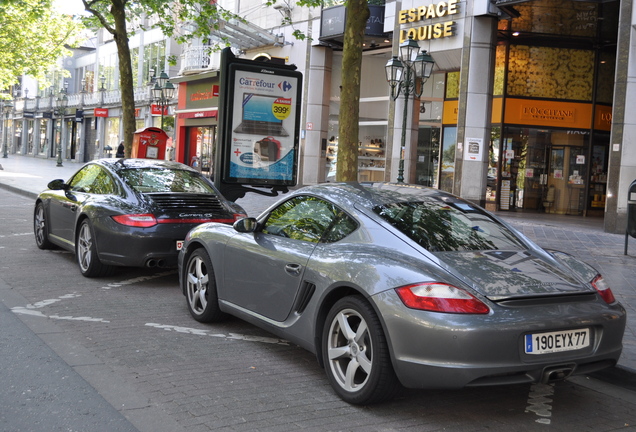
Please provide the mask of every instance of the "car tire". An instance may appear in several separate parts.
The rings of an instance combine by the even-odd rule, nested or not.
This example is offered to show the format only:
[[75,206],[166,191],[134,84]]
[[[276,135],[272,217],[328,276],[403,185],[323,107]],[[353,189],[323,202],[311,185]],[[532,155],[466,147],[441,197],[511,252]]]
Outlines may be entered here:
[[82,275],[89,278],[106,276],[112,272],[113,266],[103,264],[100,260],[98,256],[94,233],[91,223],[88,219],[84,219],[81,223],[78,231],[75,246],[76,258]]
[[34,213],[34,232],[36,244],[38,248],[44,250],[51,249],[55,248],[54,244],[49,241],[48,236],[48,221],[46,220],[46,216],[44,206],[42,202],[39,202],[36,206]]
[[210,257],[204,249],[201,248],[196,250],[188,257],[184,275],[184,283],[188,308],[192,316],[196,321],[204,323],[217,322],[226,318],[226,314],[221,311],[218,304],[218,299],[214,272]]
[[340,299],[331,309],[324,325],[322,341],[322,354],[327,376],[335,392],[345,401],[352,404],[361,405],[376,403],[392,398],[399,391],[400,385],[392,366],[387,342],[380,322],[373,308],[363,299],[357,296],[351,296]]

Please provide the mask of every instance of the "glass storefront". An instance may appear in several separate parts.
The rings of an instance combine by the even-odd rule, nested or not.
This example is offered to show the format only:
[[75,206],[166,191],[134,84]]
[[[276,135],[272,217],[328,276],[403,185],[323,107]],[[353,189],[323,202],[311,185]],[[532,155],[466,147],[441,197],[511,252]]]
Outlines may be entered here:
[[39,140],[38,149],[38,155],[46,155],[49,145],[49,139],[47,135],[47,130],[49,123],[49,119],[41,118],[39,124],[39,134],[37,138]]
[[500,184],[498,205],[500,210],[514,210],[518,209],[544,211],[550,213],[574,215],[593,214],[595,209],[604,209],[606,194],[607,168],[607,154],[609,142],[609,134],[599,133],[595,138],[595,144],[591,144],[589,131],[518,127],[506,127],[503,132],[500,146],[497,139],[493,140],[493,153],[500,155],[495,159],[491,159],[487,200],[489,204],[496,200],[497,192],[493,184],[499,174]]
[[440,127],[420,127],[418,135],[418,141],[416,165],[416,183],[422,185],[436,188],[437,184],[439,163]]
[[26,154],[34,155],[34,127],[35,121],[33,120],[28,120],[27,123],[27,145]]
[[[389,92],[389,87],[386,83],[384,68],[390,56],[390,52],[386,52],[373,55],[364,55],[362,68],[366,71],[362,77],[358,131],[358,181],[384,181],[387,161],[386,145],[388,134],[388,124],[387,115],[390,97]],[[335,181],[338,157],[339,133],[339,122],[342,63],[341,53],[334,53],[333,69],[332,75],[328,133],[329,137],[326,150],[326,165],[324,173],[325,181]]]
[[13,146],[14,152],[20,154],[22,151],[22,144],[23,122],[22,120],[18,120],[14,122],[15,126],[14,133],[14,142]]
[[[105,141],[104,146],[108,145],[115,151],[119,145],[120,139],[120,119],[117,117],[109,117],[106,122]],[[104,157],[106,154],[104,152]]]
[[615,61],[615,45],[608,42],[617,37],[612,25],[617,15],[617,4],[571,1],[567,7],[544,0],[514,5],[520,16],[507,20],[500,20],[493,95],[504,97],[502,123],[492,129],[486,202],[489,209],[510,210],[522,209],[574,215],[602,215],[605,206],[609,136],[609,121],[604,124],[599,119],[611,111],[613,73]]
[[187,127],[187,133],[186,160],[189,165],[197,169],[208,177],[212,177],[214,173],[214,162],[216,146],[216,126],[205,126],[201,127]]

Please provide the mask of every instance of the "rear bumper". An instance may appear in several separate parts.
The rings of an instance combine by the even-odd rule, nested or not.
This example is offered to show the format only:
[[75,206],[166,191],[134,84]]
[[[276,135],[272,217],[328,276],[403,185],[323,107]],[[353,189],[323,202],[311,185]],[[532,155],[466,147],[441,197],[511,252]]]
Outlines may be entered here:
[[178,254],[177,243],[184,240],[188,232],[198,224],[159,224],[149,228],[128,227],[116,223],[109,218],[101,224],[95,224],[96,239],[99,258],[105,264],[121,266],[140,267],[148,266],[153,267],[176,267]]
[[[626,323],[625,309],[618,303],[608,306],[600,298],[591,301],[564,303],[534,307],[505,308],[495,306],[489,315],[472,315],[433,313],[406,309],[392,290],[374,297],[380,316],[384,318],[384,328],[391,350],[393,365],[397,376],[405,387],[416,388],[461,388],[469,386],[479,386],[543,382],[565,378],[570,375],[590,373],[616,364],[622,352],[622,340]],[[584,328],[590,328],[591,345],[580,350],[538,355],[525,354],[524,346],[525,334]]]

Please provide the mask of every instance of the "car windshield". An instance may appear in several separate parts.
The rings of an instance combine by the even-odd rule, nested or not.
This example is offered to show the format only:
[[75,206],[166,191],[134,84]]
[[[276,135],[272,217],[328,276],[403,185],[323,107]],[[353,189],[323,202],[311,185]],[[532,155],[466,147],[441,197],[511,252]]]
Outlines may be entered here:
[[453,202],[435,198],[431,198],[422,201],[414,202],[400,202],[375,207],[373,211],[380,216],[404,234],[431,252],[446,251],[479,250],[496,250],[500,249],[511,250],[525,249],[523,242],[504,226],[490,217],[480,209],[464,202]]
[[121,175],[125,182],[138,192],[147,193],[163,193],[167,192],[216,194],[214,188],[197,173],[185,170],[178,170],[163,168],[146,168],[144,169],[137,168],[123,170]]

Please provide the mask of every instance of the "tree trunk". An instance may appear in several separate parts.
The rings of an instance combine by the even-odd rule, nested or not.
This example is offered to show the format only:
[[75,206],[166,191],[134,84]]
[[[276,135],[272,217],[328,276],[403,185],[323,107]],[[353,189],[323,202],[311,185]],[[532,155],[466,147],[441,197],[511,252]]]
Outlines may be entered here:
[[361,77],[362,51],[365,27],[370,14],[367,0],[348,0],[346,8],[346,19],[342,66],[342,83],[340,91],[339,131],[336,181],[358,181],[359,109]]
[[125,147],[125,156],[130,158],[134,133],[136,129],[135,104],[134,97],[134,89],[130,49],[126,25],[125,5],[125,1],[117,0],[112,1],[111,13],[114,19],[115,32],[113,35],[117,48],[119,64],[120,86],[122,106],[123,132],[124,136],[122,137]]

